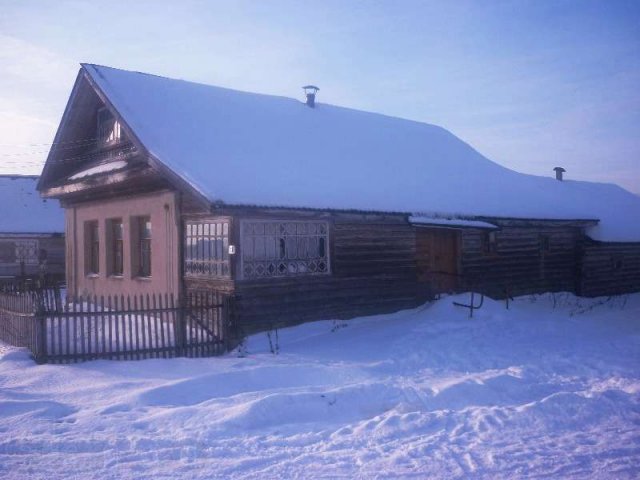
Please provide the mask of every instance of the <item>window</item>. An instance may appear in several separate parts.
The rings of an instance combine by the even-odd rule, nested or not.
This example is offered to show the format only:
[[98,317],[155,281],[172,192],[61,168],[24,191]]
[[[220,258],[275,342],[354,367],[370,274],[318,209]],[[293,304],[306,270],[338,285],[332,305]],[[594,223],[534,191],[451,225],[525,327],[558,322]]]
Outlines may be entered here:
[[116,144],[124,139],[123,131],[119,122],[118,122],[107,108],[101,108],[98,112],[98,136],[99,144],[103,146],[106,145]]
[[540,235],[540,251],[543,253],[548,253],[550,250],[550,237],[547,235]]
[[15,240],[15,255],[17,263],[23,263],[27,265],[38,265],[38,250],[39,252],[38,240]]
[[15,243],[12,241],[0,241],[0,264],[4,263],[7,264],[11,264],[16,262],[16,252]]
[[135,229],[137,238],[135,244],[136,251],[134,256],[137,264],[133,271],[136,271],[138,276],[143,277],[151,277],[151,237],[152,233],[151,228],[151,221],[150,217],[134,217]]
[[242,222],[241,233],[242,272],[243,278],[253,278],[276,277],[312,274],[329,274],[328,233],[328,223],[320,221],[314,222],[279,222],[254,220]]
[[612,256],[611,259],[612,271],[617,272],[621,271],[624,265],[622,257],[618,256]]
[[482,239],[482,249],[484,253],[489,254],[497,254],[497,247],[496,232],[484,232]]
[[95,275],[99,273],[99,236],[98,221],[89,221],[85,223],[85,274],[90,275]]
[[109,274],[115,276],[123,276],[123,224],[121,219],[112,219],[107,221],[109,236],[109,261],[110,269]]
[[229,221],[216,221],[190,222],[185,225],[184,262],[185,274],[192,276],[223,277],[230,277],[230,272],[228,247],[229,249]]

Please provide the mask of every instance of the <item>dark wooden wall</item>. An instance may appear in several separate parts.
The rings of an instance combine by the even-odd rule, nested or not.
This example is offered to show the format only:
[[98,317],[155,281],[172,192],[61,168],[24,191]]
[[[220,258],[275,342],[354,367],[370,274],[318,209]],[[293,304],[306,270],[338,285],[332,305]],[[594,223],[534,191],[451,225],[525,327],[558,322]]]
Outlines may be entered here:
[[460,270],[459,254],[461,239],[461,230],[446,228],[431,228],[419,227],[415,229],[416,239],[416,251],[417,273],[418,282],[422,284],[426,290],[434,294],[454,292],[458,290]]
[[[569,226],[507,226],[495,232],[495,251],[487,252],[483,244],[483,232],[479,230],[464,230],[462,234],[462,253],[460,258],[462,279],[461,289],[480,291],[495,298],[503,298],[507,292],[511,295],[518,295],[551,291],[575,291],[577,286],[579,245],[581,234],[579,229]],[[549,249],[545,253],[541,247],[543,235],[548,238]]]
[[581,268],[581,278],[578,293],[583,296],[590,296],[615,295],[640,291],[640,243],[605,243],[586,240],[583,246]]
[[[5,248],[12,248],[15,241],[23,239],[28,240],[37,240],[39,250],[46,250],[46,254],[47,258],[44,270],[46,274],[59,278],[64,278],[65,268],[65,239],[63,235],[51,236],[48,235],[35,238],[33,236],[25,237],[3,237],[0,233],[0,241],[4,243]],[[20,264],[11,254],[10,258],[0,258],[0,277],[15,277],[20,276],[22,272]],[[30,276],[37,276],[41,273],[39,264],[28,264],[24,266],[24,274]]]
[[406,308],[415,307],[426,300],[428,291],[421,291],[416,279],[416,254],[414,229],[400,216],[389,216],[374,218],[364,215],[330,215],[328,219],[330,226],[330,251],[331,273],[326,275],[313,275],[253,280],[236,280],[235,285],[235,313],[246,329],[268,328],[272,325],[294,324],[317,319],[345,319],[357,316],[391,312]]

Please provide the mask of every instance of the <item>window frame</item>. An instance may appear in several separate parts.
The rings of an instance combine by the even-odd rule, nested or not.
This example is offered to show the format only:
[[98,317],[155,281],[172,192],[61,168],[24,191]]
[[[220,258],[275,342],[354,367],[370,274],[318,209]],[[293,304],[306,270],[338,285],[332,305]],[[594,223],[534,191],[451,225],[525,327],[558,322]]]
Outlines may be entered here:
[[498,255],[497,239],[496,230],[483,232],[481,239],[481,244],[482,254],[490,256],[494,256]]
[[539,245],[540,251],[543,255],[548,254],[551,252],[551,235],[547,234],[540,234],[539,237]]
[[[151,278],[153,273],[152,264],[152,248],[153,228],[150,214],[133,217],[133,222],[135,225],[135,238],[133,242],[135,250],[135,255],[133,256],[135,260],[135,264],[132,269],[136,277],[141,278]],[[148,230],[146,226],[147,221],[149,225]],[[148,231],[148,236],[144,233]]]
[[[323,276],[332,274],[332,268],[331,259],[332,255],[331,246],[331,222],[324,219],[286,219],[278,218],[276,219],[243,219],[240,221],[239,250],[239,270],[236,275],[239,280],[264,280],[294,278],[312,276]],[[324,271],[310,271],[290,273],[288,268],[287,273],[281,274],[277,273],[268,275],[247,276],[245,273],[245,254],[247,246],[245,243],[247,225],[256,223],[271,224],[324,224],[326,231],[322,234],[316,234],[315,236],[324,239],[323,245],[324,257],[317,257],[324,260],[326,267]],[[301,259],[287,258],[286,246],[287,242],[285,238],[284,243],[284,254],[285,258],[282,258],[282,249],[279,254],[280,259],[274,259],[275,261],[280,260],[291,262],[297,262],[315,260],[311,258]],[[282,237],[278,243],[281,250],[282,245]],[[294,238],[302,235],[296,234],[290,236]],[[272,235],[277,238],[277,232]],[[321,248],[319,241],[318,248]],[[266,258],[264,261],[269,262]]]
[[229,247],[231,243],[231,221],[228,217],[212,218],[185,220],[183,227],[183,252],[182,259],[184,276],[189,278],[218,279],[226,280],[232,278],[232,264],[229,251]]
[[100,273],[100,235],[99,220],[89,220],[84,222],[85,236],[85,275],[90,276],[98,276]]
[[[99,146],[106,147],[118,144],[124,142],[124,132],[121,124],[114,114],[112,113],[110,109],[105,106],[98,109],[96,122],[97,124],[97,142]],[[108,113],[109,126],[105,127],[106,122],[105,113]]]
[[[124,239],[125,235],[124,228],[124,223],[122,218],[111,218],[106,221],[108,226],[107,230],[108,236],[107,250],[109,254],[108,263],[108,275],[111,277],[124,277]],[[121,235],[119,239],[116,235],[116,225],[120,225],[120,231]]]

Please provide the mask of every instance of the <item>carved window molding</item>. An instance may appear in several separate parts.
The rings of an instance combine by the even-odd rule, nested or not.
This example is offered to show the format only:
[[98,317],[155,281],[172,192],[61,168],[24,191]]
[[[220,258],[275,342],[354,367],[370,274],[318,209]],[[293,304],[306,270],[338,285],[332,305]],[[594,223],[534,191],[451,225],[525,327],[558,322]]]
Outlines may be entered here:
[[186,222],[185,227],[184,256],[184,271],[186,276],[222,278],[230,278],[229,245],[229,224],[228,220]]
[[309,275],[321,275],[330,273],[329,243],[329,226],[327,221],[282,221],[260,220],[242,220],[241,225],[241,276],[245,279],[252,279]]

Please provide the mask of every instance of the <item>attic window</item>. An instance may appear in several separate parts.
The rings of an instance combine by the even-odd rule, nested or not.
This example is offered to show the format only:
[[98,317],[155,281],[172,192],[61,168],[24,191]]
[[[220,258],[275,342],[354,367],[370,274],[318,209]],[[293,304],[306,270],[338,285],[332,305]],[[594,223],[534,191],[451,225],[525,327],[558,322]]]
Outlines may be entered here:
[[101,146],[116,144],[122,141],[124,137],[124,133],[121,128],[121,125],[107,108],[101,108],[98,112],[98,123],[97,127],[98,131],[98,141]]

